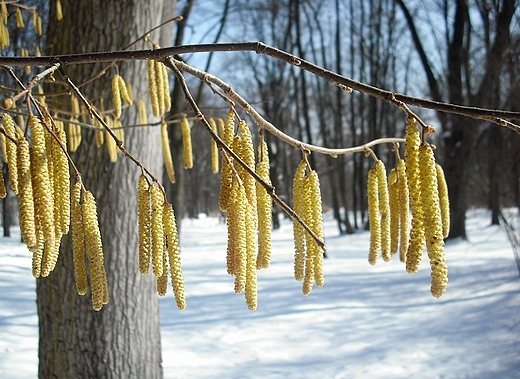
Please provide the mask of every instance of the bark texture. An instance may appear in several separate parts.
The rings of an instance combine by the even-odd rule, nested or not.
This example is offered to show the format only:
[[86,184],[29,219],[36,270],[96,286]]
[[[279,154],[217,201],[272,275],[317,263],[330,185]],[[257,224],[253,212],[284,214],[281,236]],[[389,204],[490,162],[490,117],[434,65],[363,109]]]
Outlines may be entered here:
[[[83,140],[73,158],[82,174],[84,184],[96,197],[111,301],[98,313],[92,309],[90,295],[80,296],[76,293],[73,269],[70,235],[64,237],[57,266],[48,278],[42,278],[37,280],[37,300],[39,320],[39,377],[47,378],[162,378],[162,372],[158,303],[153,275],[143,276],[139,273],[137,253],[137,181],[141,169],[120,154],[118,163],[111,163],[105,145],[97,149],[93,131],[82,129]],[[122,49],[160,22],[164,2],[159,0],[61,0],[64,19],[58,22],[55,17],[55,0],[50,5],[50,19],[47,37],[47,55]],[[125,129],[125,147],[158,176],[161,169],[160,134],[157,128]],[[134,99],[141,98],[148,104],[146,62],[118,63],[119,72],[127,82],[131,82]],[[106,108],[112,108],[110,82],[116,70],[111,67],[102,78],[81,89],[99,108],[99,97],[104,96]],[[83,65],[65,67],[72,80],[81,83],[99,72],[104,65]],[[122,125],[137,123],[136,105],[123,111]],[[61,101],[66,104],[71,100],[64,97]],[[151,39],[159,39],[158,31]]]

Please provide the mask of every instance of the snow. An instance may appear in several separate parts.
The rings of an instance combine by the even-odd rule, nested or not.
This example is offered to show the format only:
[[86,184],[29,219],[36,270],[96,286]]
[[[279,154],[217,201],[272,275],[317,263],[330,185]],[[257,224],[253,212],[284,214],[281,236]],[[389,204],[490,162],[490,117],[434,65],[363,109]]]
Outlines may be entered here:
[[[468,241],[450,241],[446,246],[449,274],[448,291],[438,300],[429,293],[430,280],[429,265],[426,255],[417,274],[409,275],[395,256],[390,263],[379,261],[375,267],[368,264],[368,232],[362,232],[349,236],[338,236],[334,221],[325,216],[326,240],[329,258],[325,260],[325,287],[314,289],[309,297],[302,296],[301,284],[293,279],[292,226],[285,220],[281,228],[273,232],[273,255],[270,269],[258,271],[259,306],[256,312],[248,311],[243,295],[233,294],[233,277],[227,275],[225,266],[226,230],[216,217],[183,221],[181,238],[183,266],[188,307],[184,312],[177,309],[170,288],[167,297],[160,299],[164,378],[451,378],[520,378],[520,280],[513,253],[504,232],[498,226],[490,226],[487,211],[473,210],[468,212]],[[31,258],[16,234],[11,238],[0,239],[0,378],[35,378],[37,374],[37,322],[35,298],[35,281],[31,279]]]

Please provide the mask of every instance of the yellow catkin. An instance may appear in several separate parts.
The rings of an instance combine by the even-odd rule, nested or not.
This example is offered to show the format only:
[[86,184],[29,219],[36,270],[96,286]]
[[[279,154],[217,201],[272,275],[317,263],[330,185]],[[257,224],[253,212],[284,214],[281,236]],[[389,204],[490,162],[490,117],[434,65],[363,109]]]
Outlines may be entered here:
[[406,166],[404,160],[400,159],[397,162],[397,181],[399,196],[399,224],[400,228],[399,255],[401,262],[406,262],[406,256],[409,244],[410,232],[410,209],[409,204],[410,204],[408,184],[406,173]]
[[191,169],[193,166],[193,157],[192,148],[191,133],[191,129],[187,118],[183,118],[181,123],[182,133],[182,137],[184,157],[184,169]]
[[[269,268],[271,253],[272,210],[272,201],[271,197],[263,186],[257,182],[256,185],[257,203],[258,217],[258,248],[257,269]],[[271,184],[270,175],[269,160],[267,143],[264,141],[260,142],[258,156],[259,161],[256,167],[256,172],[267,184]]]
[[[314,233],[320,240],[324,239],[322,215],[322,209],[321,194],[319,184],[319,179],[317,173],[313,169],[309,174],[305,180],[304,185],[306,223]],[[323,250],[318,244],[316,240],[306,231],[307,258],[306,256],[306,269],[304,281],[304,294],[307,295],[311,292],[313,282],[316,282],[317,286],[321,288],[324,284],[323,265]],[[312,269],[311,271],[312,277],[306,287],[307,271],[307,261],[312,260]]]
[[415,119],[408,117],[406,132],[405,157],[406,175],[408,183],[410,203],[412,210],[412,217],[410,235],[410,239],[406,259],[406,270],[410,273],[414,273],[418,270],[422,257],[422,252],[424,248],[424,224],[423,220],[424,216],[421,203],[421,179],[419,171],[418,154],[420,143],[419,131]]
[[85,198],[82,209],[85,234],[85,244],[87,253],[89,260],[89,266],[91,285],[91,292],[93,309],[99,311],[103,305],[108,303],[109,300],[107,280],[104,265],[104,258],[101,237],[97,215],[97,208],[93,194],[88,191],[85,194]]
[[167,256],[165,253],[163,256],[163,264],[162,275],[156,278],[156,289],[159,296],[165,296],[167,292],[168,276]]
[[[56,226],[60,234],[67,234],[69,229],[70,221],[70,176],[69,165],[67,157],[61,148],[59,143],[53,138],[52,149],[53,149],[54,165],[54,191],[55,221]],[[65,132],[61,129],[57,129],[55,133],[63,146],[66,146],[66,137]]]
[[105,131],[103,130],[95,130],[95,133],[96,147],[101,147],[104,143],[104,135]]
[[[112,136],[106,131],[105,130],[106,135],[106,139],[105,137],[107,149],[109,155],[110,161],[114,163],[117,162],[118,156],[117,157],[118,151],[118,150],[116,142]],[[114,120],[108,116],[104,119],[109,128],[113,129],[115,125],[114,124]],[[115,130],[113,134],[116,134]]]
[[56,17],[57,21],[61,21],[63,18],[63,14],[61,2],[60,0],[57,0],[56,5]]
[[154,185],[150,187],[152,205],[151,218],[151,233],[152,239],[151,244],[152,270],[155,276],[160,277],[163,273],[163,257],[165,253],[164,249],[165,247],[163,216],[163,209],[164,197],[162,191],[156,186]]
[[378,176],[375,167],[374,167],[368,171],[367,197],[368,203],[368,212],[370,232],[370,241],[369,256],[368,260],[371,265],[376,265],[381,248],[381,224],[379,206],[379,197]]
[[399,195],[397,177],[397,172],[396,168],[391,170],[388,179],[388,191],[389,195],[390,217],[390,233],[391,247],[390,251],[392,255],[397,253],[399,245]]
[[246,209],[246,245],[247,249],[246,258],[246,279],[245,296],[248,309],[252,311],[256,310],[257,306],[257,261],[256,238],[256,225],[257,215],[255,211],[256,203],[254,208],[248,201]]
[[[305,232],[303,227],[297,220],[293,220],[293,235],[295,252],[294,261],[294,275],[296,280],[299,281],[303,280],[304,276],[305,258]],[[306,164],[304,160],[302,160],[299,165],[295,173],[293,180],[293,208],[296,214],[305,222],[305,199],[303,189],[303,183],[305,178]]]
[[20,7],[16,7],[15,15],[16,19],[16,24],[18,28],[24,28],[25,26],[22,14]]
[[148,122],[147,115],[146,105],[144,101],[140,99],[137,100],[138,111],[138,115],[139,123],[143,129],[147,127]]
[[75,123],[78,119],[72,119],[73,122],[68,124],[67,126],[68,132],[68,139],[67,137],[68,142],[67,146],[69,151],[71,152],[75,152],[79,146],[82,140],[81,128],[79,124]]
[[133,104],[133,100],[130,92],[128,89],[126,84],[124,80],[120,75],[116,75],[117,79],[117,83],[120,91],[120,95],[122,99],[126,104],[131,105]]
[[175,178],[175,171],[171,152],[168,135],[168,130],[166,122],[162,121],[161,126],[161,134],[163,153],[163,157],[166,170],[171,183],[175,183],[176,179]]
[[223,138],[225,131],[225,124],[223,119],[219,118],[217,120],[218,130],[218,134]]
[[138,230],[139,252],[139,263],[140,273],[144,275],[149,273],[150,259],[150,250],[151,228],[151,209],[150,188],[145,176],[141,175],[138,182]]
[[151,60],[147,60],[148,70],[148,86],[152,107],[152,112],[155,117],[160,116],[159,101],[158,95],[157,80],[157,75],[155,67],[155,61]]
[[113,97],[114,109],[114,117],[117,119],[121,117],[122,111],[122,105],[120,88],[119,84],[119,80],[120,76],[119,75],[115,75],[112,80],[111,86],[112,88]]
[[381,240],[382,256],[385,262],[391,261],[391,252],[390,217],[389,194],[385,167],[382,161],[378,160],[375,164],[376,171],[378,178],[379,195],[380,199],[379,202],[381,217]]
[[0,4],[0,9],[1,19],[3,24],[6,24],[8,20],[8,13],[7,6],[4,0]]
[[230,208],[228,214],[228,262],[231,264],[233,275],[235,275],[235,292],[240,293],[244,292],[246,285],[247,255],[247,231],[245,227],[247,214],[247,199],[244,187],[238,180],[233,180],[232,196],[230,199]]
[[[233,176],[232,171],[231,163],[227,159],[223,158],[222,162],[221,177],[221,182],[219,200],[219,207],[222,212],[227,212],[228,204],[230,196],[232,185]],[[224,131],[225,132],[221,133],[223,141],[228,147],[233,148],[233,138],[235,126],[234,115],[233,111],[231,109],[226,116],[226,120],[224,124]]]
[[166,202],[164,203],[163,216],[164,228],[168,243],[168,257],[170,266],[172,281],[172,286],[177,305],[180,310],[184,310],[186,307],[186,300],[184,292],[184,284],[182,272],[180,252],[180,247],[178,233],[174,211],[172,205]]
[[6,141],[7,158],[7,162],[9,167],[9,177],[12,190],[14,194],[18,193],[17,157],[17,153],[16,151],[17,147],[15,142],[12,142],[17,140],[14,120],[12,118],[8,113],[3,113],[2,119],[7,136]]
[[75,184],[72,190],[71,201],[71,222],[73,258],[76,286],[76,288],[79,295],[85,295],[87,291],[87,276],[85,260],[85,233],[83,224],[83,220],[81,200],[82,183],[78,180]]
[[38,242],[36,234],[36,227],[34,209],[34,201],[31,176],[30,163],[30,148],[27,139],[24,137],[18,141],[17,155],[18,165],[18,178],[19,176],[18,189],[19,219],[20,228],[22,237],[28,248],[33,254],[33,259],[32,272],[34,277],[39,277],[41,272],[42,251],[38,247]]
[[[219,153],[217,145],[215,141],[216,140],[211,139],[211,156],[212,168],[212,172],[216,174],[219,170]],[[211,127],[215,134],[218,134],[217,129],[217,125],[214,119],[210,117],[209,122]]]
[[160,66],[163,79],[162,82],[164,90],[164,108],[166,112],[169,112],[171,108],[171,101],[169,83],[168,71],[165,65],[161,63]]
[[36,34],[41,36],[43,34],[42,27],[42,22],[40,17],[37,13],[35,9],[33,12],[33,23],[35,30]]
[[156,61],[154,61],[155,69],[155,73],[157,93],[159,113],[159,117],[165,113],[165,92],[164,77],[162,69],[163,63]]
[[7,195],[7,193],[5,185],[5,180],[3,175],[3,171],[0,166],[0,198],[5,198]]
[[[302,291],[305,296],[309,295],[312,289],[314,283],[315,269],[315,260],[314,258],[316,250],[311,237],[306,230],[305,232],[306,250],[304,275]],[[303,187],[303,193],[305,201],[304,206],[305,221],[307,225],[312,230],[314,225],[313,220],[313,208],[315,207],[314,200],[312,197],[311,190],[308,180],[304,180]]]
[[421,188],[422,204],[424,215],[426,245],[430,261],[431,271],[431,292],[433,296],[439,298],[446,291],[448,279],[448,273],[445,256],[444,247],[443,230],[436,170],[434,154],[430,145],[426,144],[419,147],[419,165],[421,177]]
[[3,158],[3,162],[6,163],[7,163],[7,153],[6,142],[6,138],[4,134],[2,133],[0,133],[0,144],[2,152]]
[[31,164],[31,171],[34,201],[35,212],[37,224],[37,228],[42,231],[45,242],[45,248],[42,266],[41,276],[45,277],[48,276],[55,266],[58,256],[58,251],[56,247],[54,216],[54,201],[51,189],[47,161],[48,157],[46,152],[44,128],[39,119],[35,116],[29,117],[29,124],[32,134],[32,147],[30,156]]
[[448,237],[450,229],[450,206],[449,202],[448,189],[446,181],[442,167],[438,164],[436,164],[436,170],[440,203],[441,214],[442,218],[443,232],[443,237],[446,238]]

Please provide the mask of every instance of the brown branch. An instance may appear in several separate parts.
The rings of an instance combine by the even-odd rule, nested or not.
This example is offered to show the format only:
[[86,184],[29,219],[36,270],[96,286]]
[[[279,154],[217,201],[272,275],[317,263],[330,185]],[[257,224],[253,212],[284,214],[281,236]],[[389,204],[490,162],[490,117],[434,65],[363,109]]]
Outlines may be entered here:
[[186,100],[194,111],[196,116],[204,126],[211,136],[217,145],[219,149],[224,151],[243,167],[256,181],[262,185],[271,197],[290,217],[300,223],[303,227],[323,250],[326,250],[324,242],[317,236],[292,208],[283,201],[275,192],[275,187],[269,184],[265,181],[253,170],[228,146],[224,142],[213,130],[195,101],[188,87],[185,79],[180,70],[176,65],[179,62],[170,57],[162,62],[173,71],[185,95]]
[[138,60],[163,60],[172,55],[192,53],[209,52],[252,51],[273,57],[301,68],[327,80],[332,83],[345,89],[351,88],[388,102],[392,97],[406,104],[448,113],[456,114],[477,119],[482,119],[493,122],[501,126],[505,126],[520,133],[520,126],[504,120],[504,118],[515,119],[520,119],[520,112],[488,109],[451,104],[418,98],[396,93],[365,84],[348,78],[316,65],[298,57],[260,42],[243,42],[237,43],[203,44],[177,46],[158,49],[127,51],[104,52],[62,55],[42,57],[0,57],[0,65],[30,66],[39,65],[45,66],[59,62],[63,65],[102,62]]

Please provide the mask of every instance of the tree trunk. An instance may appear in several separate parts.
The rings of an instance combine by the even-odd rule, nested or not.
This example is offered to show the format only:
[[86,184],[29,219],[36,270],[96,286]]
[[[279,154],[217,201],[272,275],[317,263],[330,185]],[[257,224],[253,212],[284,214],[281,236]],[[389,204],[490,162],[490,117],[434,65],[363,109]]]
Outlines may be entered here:
[[[98,312],[93,311],[89,294],[81,297],[76,293],[72,258],[70,235],[64,237],[57,266],[48,278],[40,278],[37,282],[37,301],[39,320],[39,377],[45,378],[162,378],[162,372],[158,303],[153,275],[142,276],[138,270],[137,225],[137,180],[140,173],[138,167],[120,154],[118,163],[111,163],[105,147],[97,148],[93,131],[82,129],[83,140],[73,159],[82,174],[84,184],[96,197],[111,302]],[[56,22],[54,11],[56,4],[51,0],[47,54],[57,54],[121,49],[159,23],[163,1],[116,0],[90,1],[61,0],[64,16],[62,21]],[[159,128],[144,129],[125,129],[125,147],[158,176],[161,168],[160,145]],[[148,103],[147,90],[146,62],[118,63],[119,72],[132,86],[135,99],[140,98]],[[99,95],[104,97],[107,108],[111,108],[110,80],[116,71],[112,68],[100,79],[81,89],[99,107]],[[80,83],[100,72],[104,64],[64,67],[75,83]],[[137,124],[136,106],[123,110],[122,124]],[[70,102],[69,98],[62,98],[62,104]],[[159,38],[157,33],[150,38]]]

